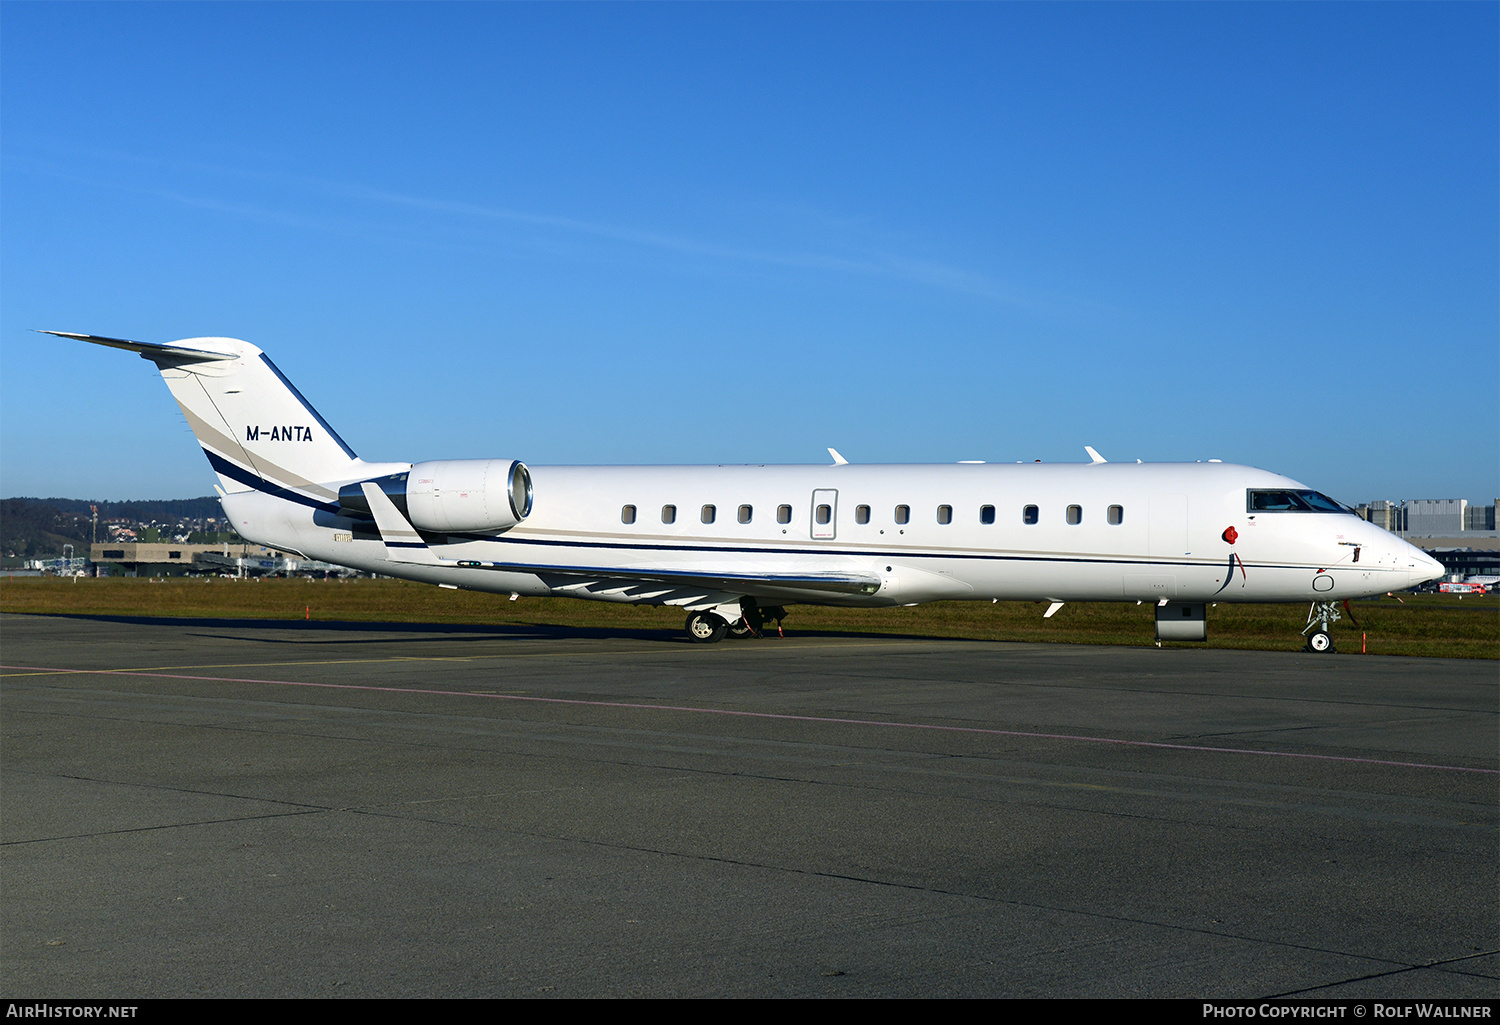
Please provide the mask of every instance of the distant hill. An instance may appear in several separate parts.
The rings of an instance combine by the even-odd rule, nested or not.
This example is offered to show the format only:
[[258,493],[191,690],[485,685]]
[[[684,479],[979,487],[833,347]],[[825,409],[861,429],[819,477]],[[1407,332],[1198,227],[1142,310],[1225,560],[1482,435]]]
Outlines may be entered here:
[[[75,556],[88,556],[92,530],[91,500],[18,497],[0,500],[0,554],[9,557],[34,558],[61,555],[66,544],[73,544]],[[133,524],[154,521],[170,524],[213,517],[223,520],[223,512],[216,498],[205,497],[184,500],[110,501],[92,501],[98,508],[101,524],[109,520],[127,520]],[[99,540],[108,540],[101,526]]]
[[211,517],[222,518],[224,514],[217,498],[213,496],[176,500],[110,501],[101,500],[58,498],[21,497],[6,500],[50,505],[65,513],[78,513],[87,517],[91,516],[90,505],[97,505],[100,519],[121,518],[144,522],[155,520],[166,522]]

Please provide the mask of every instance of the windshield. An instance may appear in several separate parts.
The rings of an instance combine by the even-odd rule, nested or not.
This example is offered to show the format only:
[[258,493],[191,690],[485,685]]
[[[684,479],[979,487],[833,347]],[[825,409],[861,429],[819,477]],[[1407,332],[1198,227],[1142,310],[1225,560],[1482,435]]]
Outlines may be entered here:
[[1310,490],[1264,490],[1250,489],[1247,493],[1247,512],[1308,512],[1353,513],[1350,509],[1320,493]]

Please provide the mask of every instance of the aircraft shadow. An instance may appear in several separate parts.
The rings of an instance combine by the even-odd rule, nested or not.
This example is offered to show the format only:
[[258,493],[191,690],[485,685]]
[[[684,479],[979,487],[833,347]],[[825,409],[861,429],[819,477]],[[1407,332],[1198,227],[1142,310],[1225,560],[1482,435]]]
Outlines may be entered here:
[[[34,615],[125,625],[179,627],[192,632],[186,635],[204,639],[244,640],[252,639],[262,643],[304,645],[366,643],[390,644],[430,640],[435,634],[453,642],[468,643],[495,639],[526,640],[635,640],[677,645],[695,645],[681,630],[566,626],[538,624],[466,624],[354,621],[319,621],[209,617],[159,617],[110,614],[28,613]],[[964,639],[917,633],[788,629],[786,639],[866,639],[923,641]],[[267,635],[250,638],[235,635],[205,632],[217,630],[257,631]],[[737,647],[736,639],[728,638],[709,648]],[[331,632],[344,636],[320,639],[305,635]],[[771,642],[781,639],[772,631],[760,640]],[[391,638],[392,633],[414,636]],[[290,634],[279,638],[271,633]],[[383,635],[363,637],[359,634]]]

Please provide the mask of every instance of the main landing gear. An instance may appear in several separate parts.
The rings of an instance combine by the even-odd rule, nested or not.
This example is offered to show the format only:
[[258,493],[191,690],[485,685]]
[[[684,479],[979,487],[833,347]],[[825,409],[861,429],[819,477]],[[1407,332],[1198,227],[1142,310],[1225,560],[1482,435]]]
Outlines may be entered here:
[[1308,617],[1307,624],[1302,632],[1308,639],[1304,650],[1317,653],[1331,653],[1335,651],[1330,631],[1331,625],[1342,618],[1335,601],[1312,602]]
[[780,606],[760,607],[752,600],[746,599],[737,604],[722,605],[710,610],[695,611],[688,616],[685,626],[686,633],[691,640],[698,643],[711,643],[719,641],[727,635],[737,638],[760,637],[766,624],[774,619],[779,635],[786,610]]
[[721,640],[728,631],[728,624],[724,619],[712,612],[706,611],[698,611],[690,614],[686,622],[685,628],[690,639],[699,643],[712,643]]

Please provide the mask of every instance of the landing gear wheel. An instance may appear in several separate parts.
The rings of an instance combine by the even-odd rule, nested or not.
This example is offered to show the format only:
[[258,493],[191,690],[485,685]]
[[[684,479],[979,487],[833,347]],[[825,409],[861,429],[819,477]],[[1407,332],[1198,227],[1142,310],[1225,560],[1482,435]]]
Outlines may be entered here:
[[1320,653],[1329,653],[1334,650],[1331,635],[1325,631],[1319,630],[1312,633],[1308,638],[1308,649],[1313,652]]
[[730,636],[739,639],[755,636],[755,633],[749,625],[742,619],[728,626],[728,632]]
[[721,640],[728,630],[728,624],[720,617],[710,612],[695,612],[688,617],[685,628],[690,639],[699,643],[711,643]]

